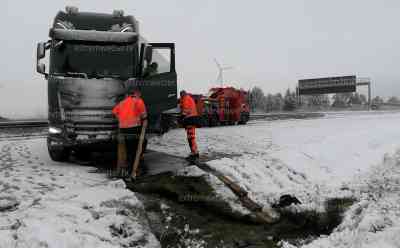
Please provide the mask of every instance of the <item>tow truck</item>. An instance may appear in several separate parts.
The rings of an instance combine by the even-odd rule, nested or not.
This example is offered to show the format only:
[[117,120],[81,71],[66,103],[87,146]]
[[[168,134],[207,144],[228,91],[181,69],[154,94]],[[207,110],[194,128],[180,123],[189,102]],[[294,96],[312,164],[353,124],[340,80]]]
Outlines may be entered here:
[[206,96],[202,95],[192,95],[195,101],[198,112],[201,117],[202,126],[206,127],[211,126],[226,125],[245,124],[249,121],[250,113],[248,94],[246,91],[232,87],[215,87],[210,89],[208,94]]

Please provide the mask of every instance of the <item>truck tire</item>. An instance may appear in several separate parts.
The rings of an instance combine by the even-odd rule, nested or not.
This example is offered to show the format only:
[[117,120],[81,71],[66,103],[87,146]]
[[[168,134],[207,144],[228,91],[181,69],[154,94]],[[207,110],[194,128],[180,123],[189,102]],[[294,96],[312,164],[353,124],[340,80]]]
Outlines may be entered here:
[[50,139],[49,138],[47,143],[48,151],[50,158],[54,161],[59,162],[63,162],[67,161],[71,152],[72,151],[68,148],[64,147],[59,147],[59,146],[56,148],[51,145]]
[[218,116],[214,115],[213,114],[210,118],[209,122],[209,126],[211,127],[218,126],[220,124],[218,118]]
[[209,125],[208,117],[207,115],[203,115],[201,118],[201,127],[208,127]]
[[241,113],[240,117],[240,121],[237,123],[240,125],[244,125],[248,122],[249,118],[248,114],[242,113]]

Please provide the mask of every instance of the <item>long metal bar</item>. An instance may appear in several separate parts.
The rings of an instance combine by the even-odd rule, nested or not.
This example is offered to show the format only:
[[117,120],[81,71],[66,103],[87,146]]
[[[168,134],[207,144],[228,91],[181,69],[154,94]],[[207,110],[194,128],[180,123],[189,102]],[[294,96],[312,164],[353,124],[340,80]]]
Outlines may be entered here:
[[[250,116],[250,120],[263,119],[286,119],[290,118],[297,119],[308,118],[312,118],[323,117],[324,115],[323,113],[311,112],[295,112],[291,113],[277,113],[255,114],[251,114]],[[0,121],[0,129],[9,128],[17,128],[40,127],[47,127],[48,125],[48,121],[46,120],[22,120],[14,121],[16,120],[8,121]],[[173,117],[177,118],[179,114],[171,114],[171,117]]]
[[368,100],[369,110],[371,110],[372,101],[371,100],[371,83],[369,83],[368,86]]
[[48,121],[46,120],[37,120],[33,121],[1,121],[0,124],[0,128],[15,128],[32,127],[44,127],[48,126]]

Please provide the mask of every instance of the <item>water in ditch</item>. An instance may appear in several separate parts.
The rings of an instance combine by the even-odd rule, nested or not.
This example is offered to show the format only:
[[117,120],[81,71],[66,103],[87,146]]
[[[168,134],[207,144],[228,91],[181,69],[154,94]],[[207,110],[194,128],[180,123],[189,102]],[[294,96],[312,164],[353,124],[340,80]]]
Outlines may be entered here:
[[[310,210],[296,213],[284,209],[279,210],[281,217],[278,223],[269,225],[254,223],[251,219],[232,213],[228,203],[218,199],[212,187],[201,177],[173,176],[166,174],[132,184],[127,184],[128,188],[135,192],[144,205],[147,219],[152,230],[164,248],[189,247],[198,248],[202,247],[239,248],[252,248],[265,247],[269,248],[280,247],[279,242],[283,240],[295,245],[307,244],[321,235],[329,235],[341,222],[344,211],[353,204],[355,200],[347,198],[339,199],[330,199],[325,202],[326,211],[321,213]],[[182,196],[203,196],[194,201],[182,199]],[[212,202],[206,199],[213,199]]]
[[295,213],[284,210],[280,211],[281,217],[278,223],[271,225],[258,224],[248,219],[232,214],[222,201],[212,203],[200,201],[183,201],[180,195],[198,195],[200,191],[205,196],[215,197],[211,189],[200,178],[174,177],[171,179],[163,178],[149,184],[143,184],[134,188],[144,205],[151,228],[163,247],[225,247],[229,248],[260,247],[278,247],[281,240],[287,241],[295,245],[306,244],[320,235],[330,234],[335,227],[340,224],[344,211],[354,203],[354,199],[330,199],[325,202],[325,212],[321,213],[310,211]]

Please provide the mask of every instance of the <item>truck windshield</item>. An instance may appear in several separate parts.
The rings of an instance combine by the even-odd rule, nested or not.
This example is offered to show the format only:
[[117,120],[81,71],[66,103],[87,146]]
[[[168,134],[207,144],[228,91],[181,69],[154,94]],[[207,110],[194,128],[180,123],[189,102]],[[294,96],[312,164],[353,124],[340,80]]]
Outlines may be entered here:
[[108,44],[89,42],[82,42],[62,41],[59,45],[52,49],[51,60],[52,67],[51,69],[51,73],[60,74],[69,74],[71,75],[79,73],[86,74],[89,78],[116,77],[123,79],[127,79],[134,76],[136,71],[137,57],[137,52],[135,44]]

